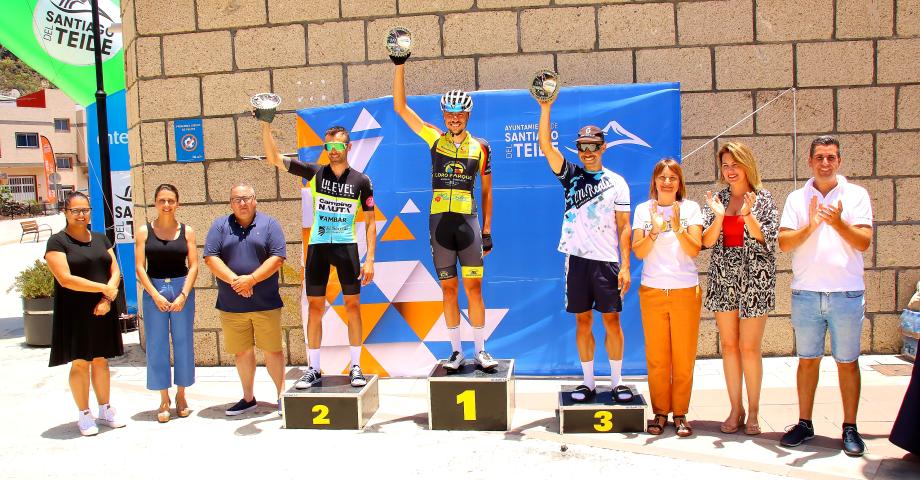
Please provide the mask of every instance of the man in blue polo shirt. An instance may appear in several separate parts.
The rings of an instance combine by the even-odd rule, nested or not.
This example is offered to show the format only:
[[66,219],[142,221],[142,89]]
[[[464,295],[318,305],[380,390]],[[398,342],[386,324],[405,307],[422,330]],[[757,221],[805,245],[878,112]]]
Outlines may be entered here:
[[205,262],[217,279],[218,291],[216,307],[219,311],[226,349],[235,355],[235,362],[243,389],[243,398],[224,413],[229,416],[239,415],[255,409],[257,405],[253,390],[256,361],[253,347],[257,346],[263,351],[267,370],[276,385],[278,399],[283,389],[284,369],[280,318],[283,304],[279,293],[278,272],[286,256],[285,238],[279,223],[272,217],[256,211],[257,202],[253,188],[241,182],[230,190],[231,215],[217,218],[209,229],[203,254]]

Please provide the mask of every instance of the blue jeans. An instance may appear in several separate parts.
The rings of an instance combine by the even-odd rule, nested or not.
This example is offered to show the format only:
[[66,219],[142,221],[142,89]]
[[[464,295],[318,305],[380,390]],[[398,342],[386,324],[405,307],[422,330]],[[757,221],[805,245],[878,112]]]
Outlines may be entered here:
[[[195,306],[195,293],[194,288],[189,295],[182,310],[178,312],[160,312],[151,296],[145,291],[143,295],[143,320],[145,332],[147,361],[147,388],[151,390],[165,390],[172,386],[170,363],[170,334],[172,338],[175,373],[175,385],[187,387],[194,383],[195,375],[193,329]],[[172,303],[182,291],[185,281],[185,277],[170,279],[149,279],[157,291]]]
[[857,360],[860,353],[860,340],[865,308],[864,291],[828,292],[820,292],[797,290],[792,290],[792,323],[795,334],[797,356],[801,358],[818,358],[823,357],[826,331],[830,330],[832,356],[839,363],[849,363]]

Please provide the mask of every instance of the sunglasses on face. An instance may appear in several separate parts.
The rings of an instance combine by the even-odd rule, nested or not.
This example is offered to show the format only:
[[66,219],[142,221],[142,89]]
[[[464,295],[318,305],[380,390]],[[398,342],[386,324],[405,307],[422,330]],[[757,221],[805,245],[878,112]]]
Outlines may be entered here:
[[586,143],[577,143],[577,147],[580,152],[595,152],[600,150],[603,144]]
[[231,197],[230,201],[234,204],[247,204],[251,202],[254,198],[254,196],[241,196],[237,197]]
[[347,145],[342,142],[327,142],[324,144],[325,150],[332,152],[333,151],[342,152],[346,150]]

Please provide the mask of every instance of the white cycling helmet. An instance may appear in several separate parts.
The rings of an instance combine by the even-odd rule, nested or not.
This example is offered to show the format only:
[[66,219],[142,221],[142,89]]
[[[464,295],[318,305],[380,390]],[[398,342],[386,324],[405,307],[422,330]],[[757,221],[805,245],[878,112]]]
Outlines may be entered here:
[[468,94],[461,90],[457,89],[458,90],[451,90],[442,96],[440,103],[442,111],[449,112],[471,112],[473,104],[472,98]]

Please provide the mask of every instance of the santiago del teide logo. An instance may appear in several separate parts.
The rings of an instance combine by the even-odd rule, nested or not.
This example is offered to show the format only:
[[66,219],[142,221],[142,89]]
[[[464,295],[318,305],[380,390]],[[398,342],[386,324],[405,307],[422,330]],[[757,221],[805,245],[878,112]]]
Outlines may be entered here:
[[[37,42],[52,57],[62,62],[78,66],[94,64],[93,25],[89,0],[38,0],[33,15],[33,31]],[[104,61],[111,59],[121,51],[123,46],[122,35],[112,31],[112,25],[121,22],[119,7],[110,0],[99,0],[101,36],[100,49]]]

